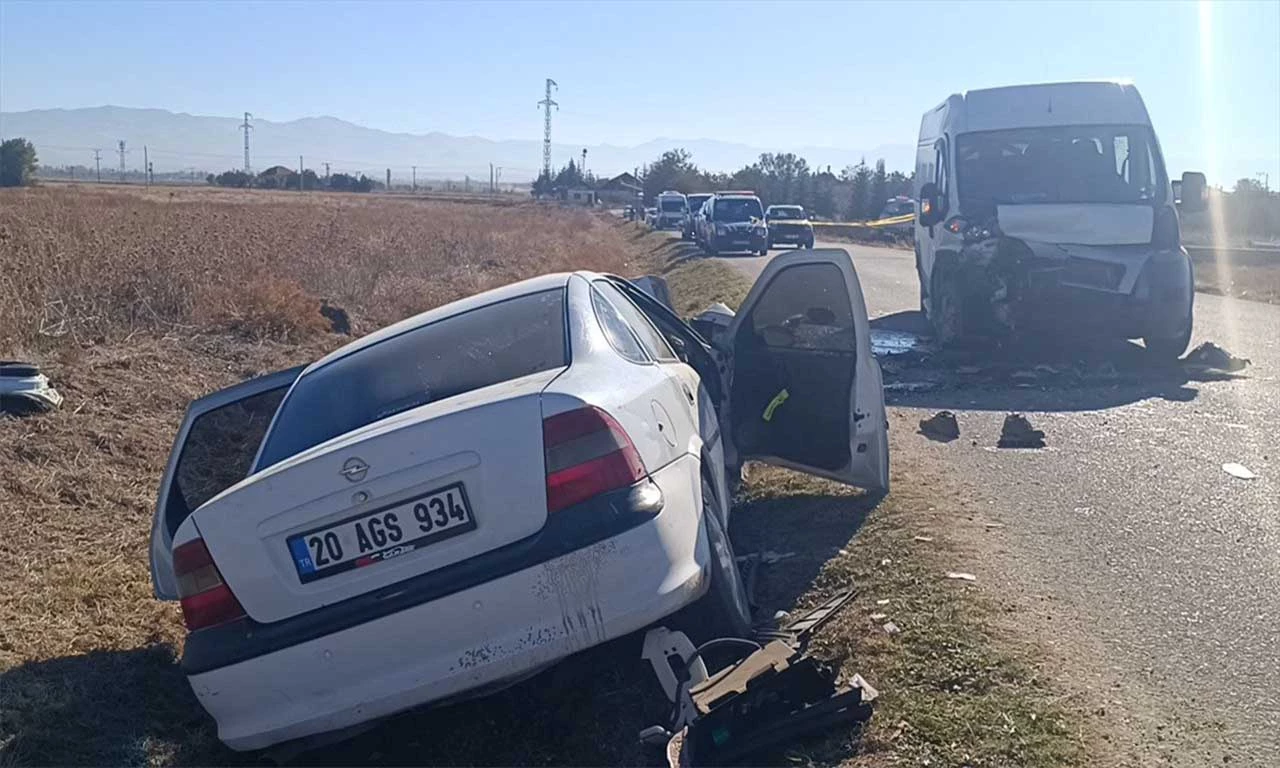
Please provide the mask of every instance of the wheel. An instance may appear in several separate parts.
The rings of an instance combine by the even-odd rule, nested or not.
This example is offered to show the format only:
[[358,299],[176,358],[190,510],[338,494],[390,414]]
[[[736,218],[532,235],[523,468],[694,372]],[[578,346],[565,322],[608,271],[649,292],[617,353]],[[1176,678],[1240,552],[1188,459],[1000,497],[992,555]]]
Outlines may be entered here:
[[1194,323],[1194,274],[1188,261],[1189,298],[1186,310],[1186,317],[1183,331],[1171,337],[1142,337],[1148,356],[1157,362],[1166,363],[1176,362],[1186,350],[1190,342]]
[[926,281],[921,268],[920,255],[918,249],[916,249],[916,269],[918,278],[919,290],[919,312],[925,317],[926,321],[930,320],[926,301],[928,294],[926,290]]
[[767,256],[768,252],[768,248],[764,248],[757,251],[757,255],[763,257],[763,256]]
[[702,480],[703,522],[707,534],[710,552],[710,586],[706,594],[695,603],[688,622],[698,642],[717,637],[750,637],[751,617],[749,600],[730,540],[721,522],[720,508],[705,476]]
[[964,323],[962,299],[954,285],[948,285],[949,271],[944,263],[935,263],[932,276],[929,294],[933,310],[928,314],[928,318],[935,331],[935,336],[939,344],[948,345],[964,335]]

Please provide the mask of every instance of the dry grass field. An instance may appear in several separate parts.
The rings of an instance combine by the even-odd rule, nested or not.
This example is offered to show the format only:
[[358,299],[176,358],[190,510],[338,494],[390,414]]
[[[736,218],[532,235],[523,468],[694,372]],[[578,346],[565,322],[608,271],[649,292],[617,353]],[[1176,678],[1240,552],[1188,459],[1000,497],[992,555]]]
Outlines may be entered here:
[[0,416],[0,679],[0,764],[224,762],[231,757],[216,746],[211,726],[172,662],[184,635],[178,610],[152,599],[146,547],[156,490],[176,427],[188,400],[245,378],[309,360],[343,343],[318,313],[322,298],[349,311],[356,335],[456,298],[536,274],[578,268],[634,274],[653,245],[634,228],[593,214],[525,206],[502,207],[353,196],[187,190],[108,190],[62,187],[0,192],[0,359],[27,358],[41,362],[67,401],[56,413],[21,419]]

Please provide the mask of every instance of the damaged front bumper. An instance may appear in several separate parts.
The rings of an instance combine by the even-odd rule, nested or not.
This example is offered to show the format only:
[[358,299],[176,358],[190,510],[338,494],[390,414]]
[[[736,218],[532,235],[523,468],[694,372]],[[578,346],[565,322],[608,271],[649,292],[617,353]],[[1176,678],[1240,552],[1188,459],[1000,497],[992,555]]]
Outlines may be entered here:
[[1194,287],[1192,266],[1183,248],[1158,249],[1148,245],[1099,246],[1047,243],[1004,237],[997,237],[965,245],[954,257],[949,277],[938,288],[955,292],[963,313],[964,332],[1003,332],[1041,329],[1064,330],[1120,338],[1177,336],[1188,324]]

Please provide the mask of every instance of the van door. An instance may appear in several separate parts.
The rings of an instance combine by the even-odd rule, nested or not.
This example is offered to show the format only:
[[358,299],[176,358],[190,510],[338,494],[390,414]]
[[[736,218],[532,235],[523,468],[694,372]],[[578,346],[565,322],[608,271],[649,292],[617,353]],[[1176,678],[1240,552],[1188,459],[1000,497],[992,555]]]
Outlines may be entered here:
[[[921,288],[920,292],[921,300],[920,311],[928,316],[933,308],[929,296],[934,265],[936,261],[940,235],[942,231],[940,225],[924,226],[919,225],[919,189],[917,188],[916,214],[917,218],[915,227],[917,267]],[[945,135],[930,146],[923,146],[918,149],[917,172],[917,182],[921,185],[932,180],[938,187],[948,209],[952,208],[950,196],[951,191],[949,165],[948,143]]]
[[860,285],[849,254],[842,249],[798,250],[773,258],[756,282],[728,330],[729,394],[726,412],[726,458],[732,467],[753,459],[810,473],[874,491],[889,490],[887,429],[880,367],[871,350],[869,320]]
[[247,476],[264,435],[283,397],[306,366],[298,366],[243,382],[196,400],[190,404],[176,437],[160,487],[153,522],[150,547],[151,573],[156,598],[175,601],[178,597],[172,562],[172,537],[182,523],[201,505]]

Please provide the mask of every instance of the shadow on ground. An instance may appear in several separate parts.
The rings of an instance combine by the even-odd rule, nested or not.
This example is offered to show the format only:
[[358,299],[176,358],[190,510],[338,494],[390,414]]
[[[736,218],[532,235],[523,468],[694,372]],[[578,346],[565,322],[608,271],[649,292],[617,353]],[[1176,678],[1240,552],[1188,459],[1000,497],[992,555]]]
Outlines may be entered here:
[[212,721],[205,715],[178,667],[171,645],[154,645],[123,651],[100,651],[19,665],[0,675],[0,765],[141,765],[153,763],[204,764],[233,762],[236,756],[217,742]]
[[921,345],[909,351],[880,357],[885,383],[886,404],[954,410],[1031,411],[1077,411],[1105,409],[1153,398],[1186,403],[1196,398],[1199,390],[1190,384],[1235,379],[1240,375],[1155,361],[1140,344],[1123,340],[1079,338],[1069,334],[1045,332],[1014,339],[986,340],[943,350],[933,347],[929,325],[919,311],[904,311],[876,318],[871,322],[873,337],[918,337]]

